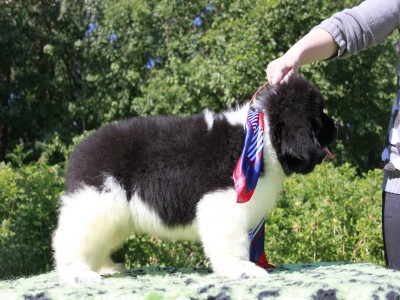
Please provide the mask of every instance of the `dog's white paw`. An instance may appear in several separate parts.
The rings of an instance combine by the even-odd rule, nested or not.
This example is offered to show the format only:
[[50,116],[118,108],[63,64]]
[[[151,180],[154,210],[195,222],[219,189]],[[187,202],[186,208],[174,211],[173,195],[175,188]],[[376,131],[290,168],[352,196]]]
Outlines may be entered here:
[[99,273],[102,275],[110,275],[126,271],[126,269],[123,263],[112,263],[112,264],[102,267]]
[[100,275],[96,272],[92,271],[84,271],[77,273],[73,273],[61,274],[61,278],[63,282],[70,283],[101,283],[102,279]]
[[264,269],[258,266],[253,263],[249,262],[243,262],[243,271],[241,275],[242,278],[252,278],[267,279],[270,277],[269,276],[268,272]]
[[74,279],[76,283],[100,283],[102,282],[102,278],[101,277],[97,272],[91,271],[87,271],[74,277]]
[[227,277],[231,279],[250,278],[268,279],[269,275],[266,270],[260,267],[249,261],[241,261],[243,262],[236,263],[230,266],[217,270],[216,271],[217,274]]

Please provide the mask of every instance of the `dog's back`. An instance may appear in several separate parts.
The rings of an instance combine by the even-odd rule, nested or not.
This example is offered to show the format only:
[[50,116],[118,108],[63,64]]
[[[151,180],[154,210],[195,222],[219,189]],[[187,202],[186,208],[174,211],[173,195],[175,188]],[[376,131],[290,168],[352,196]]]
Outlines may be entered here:
[[150,208],[156,211],[165,225],[170,226],[186,225],[193,221],[198,201],[207,193],[220,189],[225,189],[233,187],[232,174],[243,144],[243,125],[231,125],[223,115],[216,117],[210,129],[206,123],[204,114],[186,117],[134,118],[106,126],[85,140],[76,148],[68,162],[66,177],[66,194],[72,194],[79,191],[83,186],[90,186],[100,191],[104,190],[104,184],[109,177],[116,181],[126,193],[126,201],[130,201],[134,194],[141,198]]

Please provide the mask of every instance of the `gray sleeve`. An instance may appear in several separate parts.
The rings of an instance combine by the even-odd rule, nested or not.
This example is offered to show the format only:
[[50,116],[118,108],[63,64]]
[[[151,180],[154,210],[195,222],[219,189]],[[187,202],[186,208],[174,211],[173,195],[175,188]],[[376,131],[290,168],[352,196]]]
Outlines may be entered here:
[[339,49],[336,57],[346,57],[357,53],[370,47],[380,43],[384,39],[395,29],[400,27],[400,0],[365,0],[360,4],[350,9],[346,9],[337,13],[314,28],[320,28],[325,30],[331,35],[338,45]]

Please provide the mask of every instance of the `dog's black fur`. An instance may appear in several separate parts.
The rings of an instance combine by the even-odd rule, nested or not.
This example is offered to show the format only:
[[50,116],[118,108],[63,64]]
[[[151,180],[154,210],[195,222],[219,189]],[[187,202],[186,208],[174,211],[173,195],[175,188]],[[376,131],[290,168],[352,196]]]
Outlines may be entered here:
[[266,91],[260,99],[263,109],[268,115],[269,124],[271,132],[270,137],[282,167],[286,175],[297,173],[305,174],[309,173],[314,169],[315,165],[321,163],[325,155],[321,150],[332,143],[336,139],[337,131],[337,123],[323,112],[324,108],[324,100],[322,94],[308,81],[300,77],[291,80],[289,83]]
[[[126,191],[127,201],[135,192],[151,209],[156,212],[165,225],[171,227],[186,225],[192,222],[195,217],[197,203],[207,193],[234,187],[232,175],[244,143],[244,131],[243,124],[232,125],[223,114],[214,117],[213,128],[209,131],[203,113],[194,116],[178,117],[134,118],[106,126],[82,142],[73,153],[68,163],[66,178],[66,193],[71,194],[84,184],[102,190],[105,176],[113,176]],[[270,88],[259,95],[255,105],[266,114],[272,143],[284,172],[289,175],[294,172],[306,174],[312,171],[316,165],[322,161],[324,155],[322,149],[335,140],[337,130],[334,121],[323,112],[324,106],[323,97],[313,85],[304,79],[298,77],[282,85]]]
[[213,130],[208,131],[203,114],[186,117],[177,117],[135,118],[105,127],[84,141],[77,147],[69,161],[66,177],[67,193],[71,193],[83,183],[94,186],[101,190],[104,180],[104,175],[113,176],[126,191],[128,201],[135,192],[160,216],[166,226],[186,225],[192,221],[195,215],[196,205],[202,196],[208,192],[233,186],[232,174],[243,145],[243,129],[241,125],[230,126],[225,118],[214,121]]

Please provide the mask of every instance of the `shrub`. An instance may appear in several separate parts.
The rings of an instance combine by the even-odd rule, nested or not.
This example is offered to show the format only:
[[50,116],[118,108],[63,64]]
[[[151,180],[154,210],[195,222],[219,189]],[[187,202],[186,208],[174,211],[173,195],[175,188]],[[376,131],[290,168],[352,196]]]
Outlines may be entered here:
[[173,242],[162,240],[156,237],[151,237],[144,235],[136,235],[129,240],[123,248],[122,251],[125,263],[128,268],[135,267],[156,265],[162,267],[166,266],[170,267],[181,268],[193,267],[200,268],[209,267],[210,265],[204,254],[200,243],[181,241]]
[[330,164],[322,164],[316,168],[315,172],[306,176],[295,175],[286,181],[278,206],[268,218],[266,226],[266,246],[267,254],[271,262],[279,264],[330,261],[372,262],[380,265],[384,265],[382,237],[381,206],[381,193],[382,175],[380,170],[370,171],[362,176],[358,176],[355,169],[348,164],[338,167],[334,167]]
[[0,163],[0,218],[1,222],[0,233],[0,278],[23,275],[30,275],[48,271],[52,269],[51,248],[51,235],[55,226],[57,202],[63,187],[63,178],[62,169],[59,165],[51,166],[41,163],[22,165],[21,153],[19,149],[19,153],[13,155],[17,168],[9,164]]

